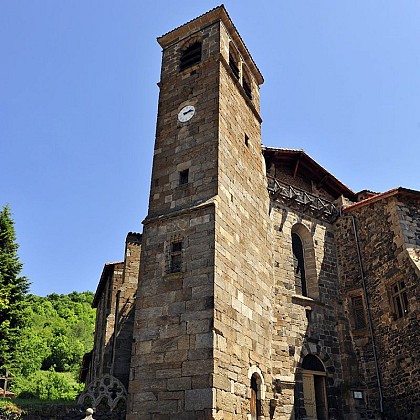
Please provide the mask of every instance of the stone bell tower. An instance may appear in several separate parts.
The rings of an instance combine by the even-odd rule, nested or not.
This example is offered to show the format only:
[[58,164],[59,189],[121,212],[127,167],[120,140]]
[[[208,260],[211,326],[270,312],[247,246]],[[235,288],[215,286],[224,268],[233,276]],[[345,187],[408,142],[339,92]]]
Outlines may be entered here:
[[272,270],[269,204],[261,147],[259,88],[263,78],[224,7],[220,6],[158,38],[163,51],[156,135],[148,214],[144,222],[140,275],[136,306],[127,419],[246,419],[268,414],[268,399],[270,376]]

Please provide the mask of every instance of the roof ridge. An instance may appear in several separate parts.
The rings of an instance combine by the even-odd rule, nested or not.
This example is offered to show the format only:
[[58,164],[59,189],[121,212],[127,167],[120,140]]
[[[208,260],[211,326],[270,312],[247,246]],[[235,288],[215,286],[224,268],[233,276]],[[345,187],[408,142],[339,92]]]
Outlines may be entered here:
[[210,13],[211,13],[220,8],[222,8],[226,10],[223,3],[220,5],[215,7],[188,21],[165,33],[157,38],[158,40],[183,27],[184,26],[189,24],[196,20],[201,18]]

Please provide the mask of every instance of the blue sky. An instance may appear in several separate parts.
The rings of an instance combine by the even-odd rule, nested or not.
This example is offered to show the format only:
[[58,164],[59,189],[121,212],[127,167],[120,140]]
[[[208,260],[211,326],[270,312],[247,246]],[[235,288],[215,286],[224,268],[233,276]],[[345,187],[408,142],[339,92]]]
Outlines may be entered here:
[[[178,2],[171,0],[142,1],[38,0],[3,0],[0,4],[0,47],[2,62],[0,70],[0,205],[9,204],[13,212],[24,271],[32,283],[31,292],[40,295],[95,290],[104,262],[122,260],[126,233],[141,230],[141,222],[146,215],[155,129],[161,52],[155,38],[218,5],[215,1]],[[301,148],[356,192],[365,189],[384,191],[397,186],[419,189],[420,115],[420,2],[407,0],[333,0],[275,0],[270,1],[226,0],[225,6],[265,78],[261,91],[263,126],[263,142],[266,146]]]

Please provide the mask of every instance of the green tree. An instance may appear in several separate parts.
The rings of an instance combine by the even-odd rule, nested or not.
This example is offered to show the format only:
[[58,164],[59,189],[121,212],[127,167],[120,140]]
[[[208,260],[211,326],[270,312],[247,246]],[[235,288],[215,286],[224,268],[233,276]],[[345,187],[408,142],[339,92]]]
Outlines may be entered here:
[[14,224],[9,207],[5,206],[0,213],[0,368],[7,367],[13,359],[19,338],[20,331],[24,324],[24,316],[25,296],[29,287],[29,283],[26,277],[20,275],[22,268],[22,264],[19,260],[17,251],[18,247],[14,228]]

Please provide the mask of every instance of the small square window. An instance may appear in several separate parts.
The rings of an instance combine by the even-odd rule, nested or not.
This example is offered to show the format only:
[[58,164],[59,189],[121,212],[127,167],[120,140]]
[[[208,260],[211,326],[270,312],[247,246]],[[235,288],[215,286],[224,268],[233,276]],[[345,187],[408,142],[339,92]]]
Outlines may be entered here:
[[361,391],[353,391],[353,397],[356,399],[363,399],[363,392]]
[[179,174],[179,185],[183,185],[188,183],[189,181],[189,169],[185,169],[187,170],[180,171]]

